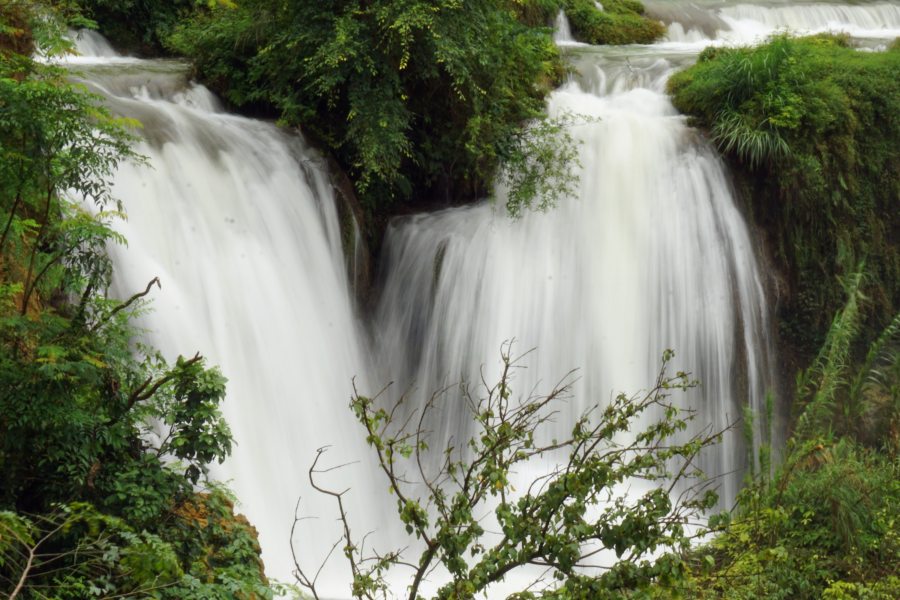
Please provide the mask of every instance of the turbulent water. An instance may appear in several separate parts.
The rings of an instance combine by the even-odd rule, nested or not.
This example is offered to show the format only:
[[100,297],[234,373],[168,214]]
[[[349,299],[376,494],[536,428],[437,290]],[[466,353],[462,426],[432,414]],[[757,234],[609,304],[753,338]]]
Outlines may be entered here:
[[[573,402],[558,420],[561,430],[588,405],[605,402],[614,391],[636,392],[650,385],[666,347],[676,350],[674,369],[689,370],[704,385],[682,399],[701,413],[699,427],[720,426],[738,417],[744,404],[761,409],[772,361],[763,272],[722,164],[704,140],[677,113],[663,92],[666,79],[710,43],[750,43],[782,28],[798,31],[846,30],[874,50],[900,33],[900,4],[891,2],[798,4],[648,3],[648,11],[669,24],[669,40],[652,46],[596,48],[574,42],[564,13],[558,16],[556,38],[580,73],[552,95],[547,109],[553,114],[569,111],[597,119],[571,129],[581,143],[580,193],[547,214],[530,214],[512,223],[499,206],[488,203],[397,219],[389,226],[380,263],[378,307],[361,323],[356,316],[342,252],[340,225],[327,173],[300,136],[266,123],[225,114],[211,92],[186,80],[186,65],[175,61],[144,61],[118,56],[98,35],[84,34],[78,44],[84,56],[71,61],[93,89],[105,95],[116,112],[141,120],[145,139],[135,149],[150,158],[153,169],[125,167],[115,177],[115,188],[131,219],[120,226],[130,246],[113,250],[118,272],[115,292],[125,297],[159,275],[163,288],[155,293],[155,312],[142,319],[150,341],[169,357],[201,351],[230,378],[225,413],[240,446],[215,476],[232,481],[248,517],[260,530],[268,575],[288,581],[292,567],[288,538],[297,499],[302,494],[301,514],[323,517],[301,522],[295,541],[299,559],[308,564],[323,557],[336,537],[332,506],[311,493],[305,474],[318,446],[335,445],[333,464],[367,456],[347,406],[353,376],[361,390],[372,392],[384,382],[416,383],[423,394],[447,383],[497,377],[501,343],[515,336],[520,351],[536,348],[516,381],[517,391],[545,390],[574,367],[579,369]],[[393,505],[365,462],[330,480],[336,486],[353,485],[351,512],[358,531],[381,528]],[[703,460],[711,475],[741,470],[747,454],[735,435]],[[448,400],[435,427],[444,439],[472,432],[464,409]],[[337,560],[324,576],[326,597],[347,596],[345,569]],[[723,478],[724,496],[733,496],[740,474]]]

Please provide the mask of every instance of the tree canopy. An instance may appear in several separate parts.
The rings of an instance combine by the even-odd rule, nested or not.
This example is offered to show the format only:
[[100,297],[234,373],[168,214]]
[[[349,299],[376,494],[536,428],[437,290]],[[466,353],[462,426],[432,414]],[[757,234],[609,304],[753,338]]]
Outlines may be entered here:
[[[544,120],[544,99],[565,73],[548,28],[529,28],[517,18],[516,5],[505,0],[423,0],[289,3],[266,0],[246,0],[234,8],[220,7],[199,13],[193,20],[180,26],[167,42],[172,50],[195,59],[198,72],[235,105],[259,103],[275,107],[282,123],[295,126],[334,153],[356,183],[365,207],[374,212],[400,199],[450,202],[486,195],[500,164],[530,148],[519,141],[526,132],[522,124]],[[541,178],[544,186],[521,197],[522,204],[542,203],[541,193],[559,181],[567,181],[571,139],[559,138],[549,157],[536,157],[547,170]]]

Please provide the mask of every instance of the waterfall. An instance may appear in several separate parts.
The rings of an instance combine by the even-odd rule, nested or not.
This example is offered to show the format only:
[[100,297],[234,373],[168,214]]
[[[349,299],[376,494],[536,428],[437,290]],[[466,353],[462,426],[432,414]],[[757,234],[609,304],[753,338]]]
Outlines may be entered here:
[[[619,391],[634,393],[652,384],[664,348],[677,352],[671,371],[687,370],[704,385],[679,399],[701,412],[700,426],[722,427],[748,404],[760,411],[769,381],[769,323],[759,264],[721,161],[664,96],[665,81],[709,43],[747,43],[787,26],[796,32],[838,29],[881,40],[900,34],[899,3],[767,5],[666,2],[647,8],[668,13],[669,41],[651,46],[596,48],[574,42],[565,13],[557,15],[555,41],[566,43],[579,74],[551,95],[549,113],[569,111],[598,118],[571,129],[581,145],[580,191],[547,214],[529,214],[512,223],[502,211],[503,189],[496,204],[486,203],[394,219],[387,231],[381,258],[377,307],[362,324],[355,315],[341,244],[342,233],[330,180],[320,159],[298,133],[226,113],[212,92],[187,80],[187,64],[170,60],[145,61],[117,55],[100,36],[85,32],[77,44],[84,56],[70,59],[92,89],[105,95],[114,111],[142,121],[144,128],[136,150],[150,158],[152,169],[125,166],[115,175],[115,189],[131,219],[119,226],[130,246],[111,250],[118,269],[114,293],[126,297],[158,275],[164,287],[155,294],[154,312],[139,319],[149,341],[170,359],[200,351],[230,379],[224,411],[238,444],[232,457],[214,472],[218,479],[231,480],[250,521],[259,529],[268,575],[288,581],[293,567],[287,540],[298,496],[303,495],[301,513],[322,518],[301,523],[295,545],[304,564],[318,563],[336,538],[332,505],[310,491],[305,474],[318,446],[335,445],[331,467],[344,459],[363,460],[330,482],[353,484],[351,516],[363,532],[393,521],[393,508],[346,404],[354,375],[361,392],[374,392],[391,379],[401,388],[414,380],[423,394],[449,382],[498,377],[500,343],[516,337],[518,351],[536,348],[515,381],[516,391],[545,390],[571,369],[580,369],[572,402],[555,425],[564,430],[583,409]],[[704,466],[713,476],[741,468],[747,454],[735,435],[704,458]],[[437,425],[444,437],[471,434],[471,425],[460,407],[447,404]],[[347,597],[346,568],[335,558],[322,578],[326,598]],[[733,497],[740,475],[724,479],[723,496]]]
[[558,44],[572,44],[577,43],[571,31],[571,27],[568,19],[564,11],[560,10],[554,22],[555,31],[552,36],[554,41]]
[[[333,504],[310,491],[306,474],[319,446],[335,445],[329,464],[363,458],[367,453],[347,407],[355,375],[360,386],[368,387],[365,346],[353,313],[342,252],[339,222],[329,178],[316,153],[298,136],[267,123],[225,114],[209,90],[187,82],[185,64],[175,61],[144,61],[108,55],[94,34],[80,39],[78,48],[85,56],[72,60],[94,91],[104,94],[114,112],[138,119],[144,127],[135,151],[150,158],[151,168],[121,167],[114,178],[114,194],[123,201],[130,221],[116,226],[128,239],[128,247],[110,249],[117,268],[114,293],[125,298],[158,275],[163,289],[154,292],[153,312],[138,321],[149,332],[146,339],[171,361],[180,354],[192,356],[199,351],[229,379],[223,411],[237,442],[233,455],[213,472],[218,480],[230,480],[248,518],[258,528],[268,575],[288,582],[293,565],[288,540],[298,497],[303,496],[302,514],[321,518],[300,523],[295,540],[301,562],[319,562],[338,535],[332,522]],[[353,518],[380,513],[370,505],[372,465],[364,462],[340,477],[366,491],[349,498]],[[345,595],[343,564],[332,560],[323,591],[333,598]]]
[[[517,374],[516,391],[545,390],[572,368],[581,369],[572,400],[558,419],[553,437],[562,437],[586,407],[607,402],[611,391],[638,392],[654,381],[664,349],[675,349],[674,370],[690,371],[704,386],[683,401],[703,414],[701,426],[723,427],[741,416],[741,404],[749,400],[758,411],[764,398],[766,374],[764,332],[768,326],[761,283],[747,230],[737,210],[723,166],[659,91],[638,87],[606,96],[596,96],[574,81],[552,95],[550,113],[568,111],[601,119],[575,128],[573,133],[583,142],[580,197],[566,200],[548,214],[528,214],[515,223],[489,203],[396,220],[388,230],[382,262],[385,289],[377,312],[379,356],[390,356],[393,381],[414,381],[426,392],[455,381],[479,381],[482,363],[488,384],[499,376],[499,350],[502,342],[515,336],[520,351],[536,348],[525,372]],[[469,439],[471,419],[460,406],[443,412],[437,424],[445,439]],[[704,464],[710,474],[736,471],[747,461],[732,439]],[[735,385],[735,365],[744,359],[747,387]],[[722,491],[732,498],[739,482],[729,479]]]
[[[900,35],[900,4],[876,2],[857,5],[822,4],[775,6],[759,6],[748,4],[740,4],[722,8],[721,15],[738,31],[749,28],[749,32],[759,33],[753,29],[752,24],[760,23],[762,32],[768,32],[781,28],[786,28],[796,32],[842,31],[862,37],[895,37]],[[749,37],[745,31],[744,37]]]
[[648,3],[648,11],[668,24],[667,40],[681,44],[706,45],[711,42],[744,44],[756,42],[778,31],[786,31],[792,34],[807,34],[837,31],[846,33],[857,38],[889,40],[900,36],[900,3],[893,0],[851,4],[828,2],[777,4],[728,3],[723,5],[706,5],[671,3]]

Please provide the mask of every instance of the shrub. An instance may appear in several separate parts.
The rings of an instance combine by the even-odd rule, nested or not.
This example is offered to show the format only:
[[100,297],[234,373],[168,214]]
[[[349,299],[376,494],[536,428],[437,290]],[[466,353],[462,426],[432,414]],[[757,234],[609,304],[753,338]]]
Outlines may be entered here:
[[644,6],[636,0],[607,0],[602,2],[603,10],[599,10],[593,0],[566,0],[565,10],[579,40],[594,45],[650,44],[664,36],[667,30],[662,23],[644,16]]
[[235,104],[274,106],[283,125],[297,126],[332,153],[356,183],[364,207],[376,214],[399,200],[452,202],[486,196],[504,159],[531,148],[552,149],[510,164],[525,166],[542,165],[537,187],[526,186],[531,196],[519,198],[522,205],[543,204],[542,195],[561,181],[568,190],[568,142],[533,145],[523,139],[545,130],[522,125],[545,120],[544,99],[562,75],[561,58],[546,29],[524,26],[505,0],[480,0],[463,3],[447,0],[434,3],[411,1],[284,3],[271,0],[249,0],[235,9],[218,8],[199,13],[167,39],[171,50],[195,59],[198,73]]
[[[686,598],[783,600],[862,599],[893,600],[900,589],[896,569],[900,561],[900,388],[900,355],[897,351],[900,314],[872,345],[861,363],[852,362],[851,347],[859,333],[861,272],[846,279],[847,303],[836,316],[815,361],[809,369],[799,374],[791,433],[778,462],[771,461],[771,440],[756,415],[748,415],[745,424],[750,448],[756,427],[760,440],[758,461],[751,455],[746,488],[740,492],[734,517],[719,519],[725,525],[710,544],[692,550],[689,561],[698,577],[693,581]],[[886,410],[874,405],[876,394],[888,397]],[[771,396],[765,422],[772,423]],[[869,423],[862,423],[857,416],[869,414]],[[869,429],[883,432],[876,440]]]

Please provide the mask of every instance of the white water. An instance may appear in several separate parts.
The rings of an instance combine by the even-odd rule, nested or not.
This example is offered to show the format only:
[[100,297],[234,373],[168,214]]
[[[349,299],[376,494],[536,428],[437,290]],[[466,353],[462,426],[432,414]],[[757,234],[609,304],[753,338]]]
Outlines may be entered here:
[[[116,293],[122,298],[142,289],[158,275],[163,289],[153,291],[155,313],[140,322],[151,331],[148,340],[170,359],[199,351],[229,378],[224,414],[238,443],[231,458],[213,473],[223,480],[231,479],[249,519],[259,529],[268,575],[287,581],[293,568],[288,540],[297,498],[304,495],[302,514],[323,517],[301,523],[295,540],[303,563],[320,560],[338,535],[331,521],[334,506],[310,491],[305,475],[319,446],[335,445],[333,464],[339,459],[358,460],[365,453],[348,409],[353,375],[367,389],[364,347],[353,312],[343,262],[337,214],[328,177],[317,158],[300,137],[263,122],[223,114],[215,97],[203,87],[186,83],[183,64],[119,58],[112,62],[102,54],[74,59],[94,90],[106,95],[115,112],[141,120],[147,140],[134,149],[149,158],[153,169],[122,167],[115,177],[115,195],[123,201],[130,220],[117,228],[127,237],[130,247],[112,249],[117,269]],[[372,515],[370,467],[358,466],[345,477],[366,492],[350,499],[353,516]],[[333,571],[325,571],[323,591],[331,598],[344,595],[343,565],[333,560]],[[89,38],[78,45],[83,54],[104,46]]]
[[[581,368],[573,399],[560,418],[552,437],[563,437],[576,417],[591,405],[607,401],[611,391],[638,392],[654,380],[665,348],[677,350],[672,369],[689,371],[704,383],[701,391],[681,400],[702,411],[702,427],[713,424],[720,429],[740,416],[739,395],[747,395],[756,407],[764,394],[766,348],[759,334],[767,328],[762,289],[747,230],[738,213],[722,165],[691,131],[661,92],[640,88],[598,97],[573,82],[553,94],[550,112],[568,111],[601,118],[600,123],[580,126],[574,132],[583,142],[580,199],[567,199],[549,214],[530,214],[514,223],[489,204],[412,217],[395,222],[389,229],[383,261],[386,278],[377,317],[380,356],[389,356],[395,382],[416,380],[421,390],[435,390],[445,381],[478,381],[482,362],[488,384],[499,376],[499,349],[503,341],[516,336],[519,351],[537,347],[516,383],[517,391],[546,391],[571,368]],[[443,413],[438,424],[447,438],[468,439],[470,420],[461,406]],[[746,462],[732,440],[704,464],[710,473],[727,473]],[[738,353],[747,356],[748,389],[734,386],[733,375]],[[722,489],[728,498],[736,492],[734,480]]]
[[554,41],[558,44],[568,44],[577,43],[572,33],[570,23],[564,11],[560,10],[555,20],[555,31],[552,36]]
[[[575,43],[563,12],[558,16],[555,40],[570,44],[580,77],[552,95],[549,111],[571,110],[602,119],[572,131],[583,142],[580,197],[563,201],[555,211],[512,223],[488,204],[399,219],[390,226],[381,263],[382,295],[370,326],[375,338],[371,345],[354,317],[341,251],[338,221],[328,180],[302,138],[263,123],[224,114],[212,93],[186,82],[182,63],[119,58],[99,36],[86,36],[78,46],[90,57],[72,59],[94,88],[108,96],[115,111],[143,121],[147,140],[136,149],[150,157],[154,170],[123,169],[116,177],[116,193],[124,200],[131,219],[122,229],[131,245],[115,252],[120,296],[142,289],[153,276],[161,277],[164,289],[154,292],[156,312],[144,320],[150,340],[170,358],[200,350],[230,378],[225,412],[240,446],[216,475],[230,480],[261,536],[268,575],[287,581],[292,567],[286,540],[298,494],[304,494],[302,514],[320,515],[321,521],[304,521],[297,537],[301,561],[309,565],[323,556],[335,538],[332,507],[309,492],[305,473],[317,447],[332,443],[345,458],[367,456],[346,404],[354,374],[362,390],[373,391],[390,378],[402,386],[415,378],[421,390],[475,375],[483,363],[489,380],[497,372],[500,342],[516,336],[519,350],[538,347],[516,385],[522,392],[539,382],[552,383],[572,368],[581,368],[574,404],[559,420],[561,428],[587,404],[605,401],[613,391],[635,392],[650,384],[664,348],[676,349],[676,368],[689,369],[705,386],[684,400],[701,411],[703,425],[722,426],[747,401],[759,409],[767,384],[767,321],[758,263],[720,162],[663,95],[665,80],[708,43],[749,42],[785,26],[798,30],[852,29],[855,35],[888,40],[900,26],[894,2],[843,6],[832,4],[793,6],[696,5],[671,10],[670,42],[653,46],[595,49]],[[380,528],[394,505],[376,492],[385,486],[368,478],[372,469],[363,464],[347,474],[357,492],[350,495],[357,531]],[[704,463],[713,475],[741,466],[745,453],[732,438]],[[324,577],[327,597],[348,596],[343,565],[336,559]],[[441,426],[446,434],[465,434],[469,425],[461,412],[448,405]],[[724,495],[733,495],[737,481],[728,478]]]

